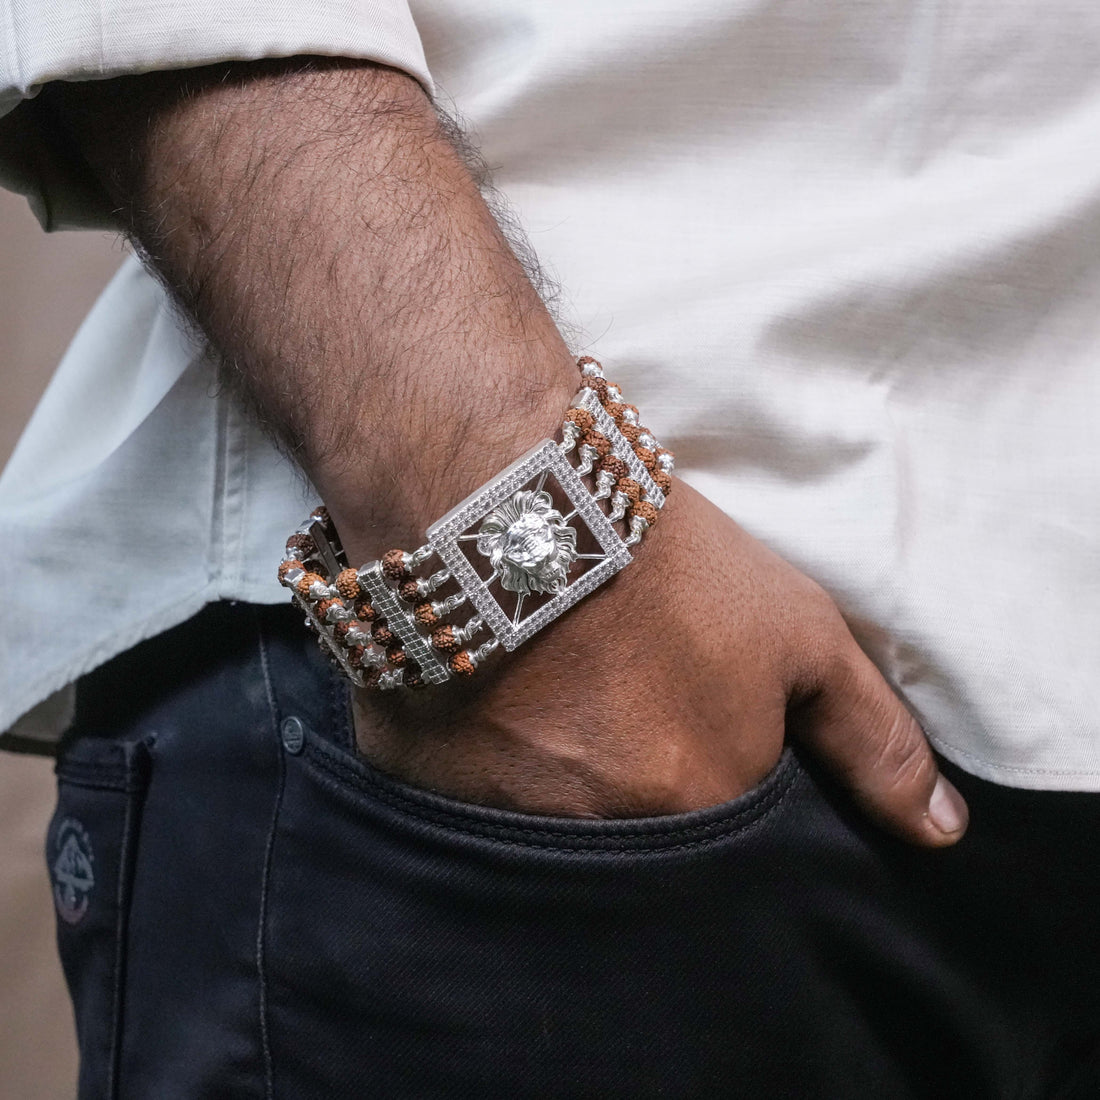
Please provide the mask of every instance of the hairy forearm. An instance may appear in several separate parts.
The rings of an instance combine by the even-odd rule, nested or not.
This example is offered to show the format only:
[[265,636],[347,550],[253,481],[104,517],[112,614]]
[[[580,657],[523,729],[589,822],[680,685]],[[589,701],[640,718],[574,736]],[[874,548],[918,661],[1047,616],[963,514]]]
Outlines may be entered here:
[[576,383],[575,368],[558,330],[489,212],[474,180],[420,87],[408,76],[383,67],[347,62],[296,60],[138,77],[57,93],[65,120],[150,259],[217,350],[233,366],[257,409],[309,474],[330,508],[351,557],[366,560],[393,544],[412,547],[428,523],[529,447],[554,431]]

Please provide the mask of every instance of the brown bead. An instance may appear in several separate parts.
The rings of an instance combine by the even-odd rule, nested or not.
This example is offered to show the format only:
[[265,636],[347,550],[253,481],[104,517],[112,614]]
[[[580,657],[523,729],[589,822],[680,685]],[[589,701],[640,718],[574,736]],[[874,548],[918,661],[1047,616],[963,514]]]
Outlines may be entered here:
[[359,596],[361,591],[356,571],[350,567],[341,571],[336,578],[335,584],[341,596],[348,601],[355,601]]
[[593,365],[601,369],[603,368],[600,362],[591,356],[586,355],[581,357],[577,360],[577,368],[583,370],[584,366]]
[[640,484],[632,478],[624,477],[617,482],[615,488],[617,492],[621,492],[630,500],[632,504],[640,500],[642,493]]
[[369,601],[362,600],[355,605],[355,614],[357,619],[364,623],[371,623],[376,619],[377,613]]
[[673,452],[662,446],[657,446],[655,453],[658,457],[667,456],[674,458]]
[[608,401],[604,405],[604,409],[611,417],[617,421],[621,418],[625,405],[619,402]]
[[322,599],[316,606],[315,611],[319,619],[323,622],[327,621],[328,612],[332,609],[343,609],[344,605],[342,600],[338,598]]
[[423,677],[422,671],[419,665],[410,660],[405,666],[405,672],[403,678],[403,685],[410,688],[417,689],[422,688],[427,686],[427,682]]
[[352,621],[348,620],[343,620],[335,624],[333,631],[334,636],[338,641],[343,641],[352,626]]
[[318,548],[312,536],[304,533],[293,533],[287,541],[286,546],[286,551],[288,555],[296,551],[299,558],[305,559],[316,554]]
[[664,470],[658,468],[652,472],[652,477],[655,483],[662,492],[667,496],[671,493],[673,484],[671,476]]
[[460,645],[454,637],[454,628],[450,625],[445,625],[433,631],[430,637],[432,645],[442,652],[453,653],[459,649]]
[[383,673],[383,669],[377,666],[373,665],[364,673],[364,687],[368,689],[372,689],[376,687]]
[[635,425],[624,423],[620,423],[619,428],[620,432],[627,441],[633,446],[636,444],[641,434],[640,429]]
[[407,658],[405,651],[399,644],[388,648],[386,652],[387,659],[394,668],[406,666]]
[[309,572],[300,578],[295,586],[295,589],[298,595],[303,598],[311,598],[309,590],[312,585],[316,583],[325,583],[324,578],[315,573]]
[[397,640],[396,636],[389,628],[386,624],[385,620],[377,620],[372,626],[372,636],[375,642],[381,647],[386,648],[394,644]]
[[658,510],[655,505],[648,501],[638,501],[633,504],[630,512],[631,517],[637,516],[646,520],[651,528],[657,522]]
[[451,671],[457,676],[464,677],[468,677],[473,675],[475,671],[475,667],[467,650],[463,649],[452,655],[448,661],[448,665]]
[[610,453],[611,449],[611,444],[607,437],[595,429],[589,429],[583,433],[580,439],[580,444],[589,446],[593,448],[600,457],[604,456]]
[[588,388],[596,391],[602,403],[608,401],[608,385],[605,379],[596,377],[586,377],[582,379],[582,388]]
[[311,512],[311,518],[317,520],[326,526],[331,523],[331,518],[327,509],[324,505],[320,505]]
[[417,624],[425,628],[431,628],[436,626],[439,622],[439,617],[434,611],[430,602],[424,602],[417,605],[414,610],[414,617]]
[[405,580],[401,581],[398,587],[398,594],[404,600],[411,603],[416,601],[420,596],[418,579],[410,577]]
[[655,452],[648,448],[640,446],[634,446],[634,452],[650,472],[658,468],[657,465]]
[[296,559],[289,558],[281,562],[278,571],[278,577],[281,583],[285,578],[287,573],[292,569],[303,569],[304,567],[302,562]]
[[357,669],[361,667],[364,654],[364,647],[361,645],[357,645],[346,648],[347,658],[352,667]]
[[405,556],[405,551],[398,549],[391,549],[384,554],[381,560],[383,574],[392,581],[400,582],[408,578],[409,572],[404,562]]
[[564,419],[573,422],[582,432],[591,429],[595,423],[595,418],[589,410],[581,408],[570,408],[565,412]]
[[609,453],[600,460],[597,467],[600,471],[609,473],[616,481],[628,475],[628,468],[625,462],[617,456]]

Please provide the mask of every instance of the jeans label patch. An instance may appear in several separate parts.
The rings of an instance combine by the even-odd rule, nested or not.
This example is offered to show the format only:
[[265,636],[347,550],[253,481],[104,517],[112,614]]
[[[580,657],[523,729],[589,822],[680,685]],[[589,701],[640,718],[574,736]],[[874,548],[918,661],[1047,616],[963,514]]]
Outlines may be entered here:
[[94,852],[88,832],[78,818],[66,817],[59,823],[53,847],[57,853],[52,865],[53,891],[56,908],[61,919],[72,926],[78,923],[85,917],[95,883],[93,868]]

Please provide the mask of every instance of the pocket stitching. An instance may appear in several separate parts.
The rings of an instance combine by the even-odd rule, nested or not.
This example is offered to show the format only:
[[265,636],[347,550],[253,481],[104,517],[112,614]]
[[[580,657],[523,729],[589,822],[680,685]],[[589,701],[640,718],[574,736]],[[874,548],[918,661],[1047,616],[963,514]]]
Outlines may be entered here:
[[[785,801],[801,775],[793,756],[787,750],[764,782],[770,786],[749,804],[714,820],[667,830],[660,827],[658,819],[644,819],[659,824],[651,831],[629,831],[628,819],[621,819],[624,829],[622,834],[609,836],[589,835],[565,829],[517,827],[463,818],[460,814],[424,805],[329,756],[328,747],[311,739],[303,756],[338,781],[351,784],[401,814],[463,835],[473,835],[504,845],[563,852],[604,852],[613,853],[682,850],[700,846],[744,832],[761,822]],[[573,840],[574,844],[554,845],[552,840]],[[689,840],[675,841],[699,833]],[[620,821],[611,819],[610,824],[620,825]],[[473,806],[475,810],[492,808]]]

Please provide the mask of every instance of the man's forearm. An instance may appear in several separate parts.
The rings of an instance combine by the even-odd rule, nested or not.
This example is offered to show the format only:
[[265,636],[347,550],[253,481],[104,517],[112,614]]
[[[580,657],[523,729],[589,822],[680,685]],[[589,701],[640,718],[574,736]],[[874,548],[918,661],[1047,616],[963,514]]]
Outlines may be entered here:
[[63,94],[67,118],[94,169],[118,201],[138,240],[222,355],[235,365],[258,409],[310,475],[331,510],[352,560],[366,560],[392,545],[414,546],[428,523],[541,438],[552,434],[576,386],[576,371],[563,341],[418,84],[403,73],[367,64],[291,61],[138,77]]

